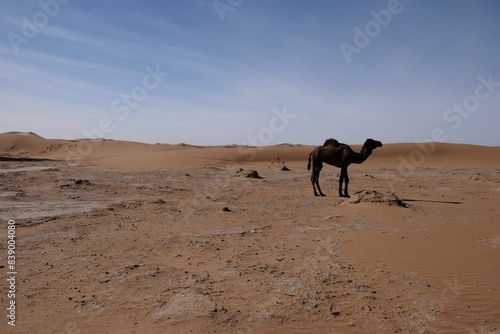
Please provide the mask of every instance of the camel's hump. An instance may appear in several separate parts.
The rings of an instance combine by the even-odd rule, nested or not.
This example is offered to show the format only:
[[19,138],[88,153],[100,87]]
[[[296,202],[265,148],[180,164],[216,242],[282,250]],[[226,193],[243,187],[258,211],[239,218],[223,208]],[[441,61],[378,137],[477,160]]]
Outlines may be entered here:
[[330,138],[328,139],[327,139],[323,145],[324,146],[339,146],[340,144],[336,139]]

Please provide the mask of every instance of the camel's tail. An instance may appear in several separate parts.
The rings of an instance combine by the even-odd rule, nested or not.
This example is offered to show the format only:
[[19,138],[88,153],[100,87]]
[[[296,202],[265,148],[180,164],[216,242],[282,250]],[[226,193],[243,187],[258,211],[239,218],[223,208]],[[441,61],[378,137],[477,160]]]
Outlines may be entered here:
[[308,172],[311,168],[311,161],[312,151],[309,156],[307,168]]

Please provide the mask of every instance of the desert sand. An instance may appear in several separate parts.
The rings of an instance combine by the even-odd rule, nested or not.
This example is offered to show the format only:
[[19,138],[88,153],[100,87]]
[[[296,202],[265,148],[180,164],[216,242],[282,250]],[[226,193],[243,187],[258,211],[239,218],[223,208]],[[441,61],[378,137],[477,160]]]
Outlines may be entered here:
[[[51,140],[29,133],[0,133],[0,244],[1,316],[0,333],[477,333],[500,333],[500,148],[440,143],[416,143],[387,144],[375,150],[364,164],[349,166],[351,199],[337,197],[339,169],[325,165],[319,179],[326,197],[315,197],[306,166],[312,146],[286,144],[264,147],[199,147],[185,144],[155,145],[109,140]],[[8,280],[7,249],[9,220],[15,220],[16,256],[15,327],[8,325]],[[251,170],[256,170],[261,178],[244,177]]]

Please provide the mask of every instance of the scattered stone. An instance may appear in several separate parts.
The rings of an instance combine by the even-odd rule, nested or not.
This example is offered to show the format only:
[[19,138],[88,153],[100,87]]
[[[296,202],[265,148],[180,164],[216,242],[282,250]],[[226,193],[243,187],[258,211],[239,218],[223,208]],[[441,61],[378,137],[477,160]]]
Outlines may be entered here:
[[77,185],[91,185],[90,181],[85,179],[77,179],[79,180],[75,180],[74,183]]
[[223,305],[220,309],[217,309],[215,306],[212,310],[212,312],[217,313],[215,312],[219,312],[226,313],[227,311],[224,307]]
[[225,207],[221,210],[224,212],[231,212],[232,210],[227,207]]
[[165,204],[166,202],[162,199],[158,199],[152,202],[154,204]]
[[73,188],[76,186],[90,186],[91,184],[91,182],[89,180],[85,179],[69,179],[65,180],[58,180],[58,187],[62,189],[69,188]]
[[260,179],[263,177],[259,176],[259,175],[258,171],[254,170],[245,170],[241,168],[237,170],[236,175],[237,176],[243,176],[249,178],[255,178]]
[[140,265],[138,264],[133,264],[135,265],[131,265],[125,268],[128,269],[133,270],[138,268]]
[[246,173],[246,177],[253,178],[261,178],[256,170],[250,170]]
[[290,169],[285,165],[279,170],[284,171],[290,171]]

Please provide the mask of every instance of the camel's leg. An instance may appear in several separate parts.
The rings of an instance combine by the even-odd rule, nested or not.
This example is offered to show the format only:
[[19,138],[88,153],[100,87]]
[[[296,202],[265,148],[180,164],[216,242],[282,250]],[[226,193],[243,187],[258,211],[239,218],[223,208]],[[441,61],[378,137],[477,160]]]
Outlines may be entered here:
[[342,188],[342,186],[344,178],[344,170],[342,167],[339,179],[339,187],[338,189],[340,198],[341,197],[343,197]]
[[311,181],[313,188],[314,194],[315,196],[319,196],[319,195],[316,190],[316,181],[318,177],[317,174],[316,168],[313,167],[311,173]]
[[319,196],[319,195],[316,190],[316,181],[319,176],[318,174],[316,156],[313,151],[309,156],[309,160],[307,168],[311,170],[311,176],[310,178],[315,196]]
[[[321,160],[317,159],[317,156],[313,155],[312,158],[312,165],[311,180],[313,188],[314,194],[316,196],[325,196],[322,192],[319,185],[319,176],[323,166]],[[316,187],[318,189],[319,193],[316,191]]]
[[321,169],[322,168],[318,168],[316,176],[316,185],[318,189],[320,196],[327,196],[321,191],[320,187],[319,182],[319,177]]
[[310,156],[309,155],[309,160],[308,169],[311,169],[311,176],[310,178],[314,193],[315,196],[319,196],[317,192],[316,191],[315,185],[316,175],[316,167],[314,162],[314,158],[313,160],[312,169],[311,166],[311,162],[312,152]]
[[[349,180],[347,171],[347,167],[342,167],[341,170],[339,182],[339,196],[342,197],[350,197],[348,193],[348,186]],[[342,185],[345,181],[345,190],[343,194],[342,190]]]
[[344,178],[345,186],[344,197],[350,198],[349,197],[351,196],[348,193],[348,189],[349,179],[348,174],[347,167],[345,167]]

